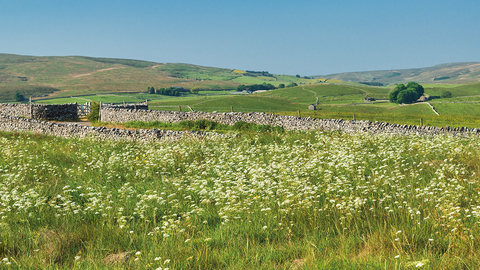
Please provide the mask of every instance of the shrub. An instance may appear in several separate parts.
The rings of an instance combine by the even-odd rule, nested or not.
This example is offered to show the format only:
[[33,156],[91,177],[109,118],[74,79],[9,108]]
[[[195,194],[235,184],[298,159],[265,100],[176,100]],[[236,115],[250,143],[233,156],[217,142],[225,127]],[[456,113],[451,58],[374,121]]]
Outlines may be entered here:
[[91,109],[90,113],[87,117],[87,119],[91,122],[95,122],[99,121],[100,103],[94,102],[92,102],[91,105]]
[[441,97],[444,98],[452,98],[452,93],[449,91],[444,91],[441,93]]
[[15,101],[20,102],[24,100],[24,96],[18,92],[15,92],[14,96],[15,100]]

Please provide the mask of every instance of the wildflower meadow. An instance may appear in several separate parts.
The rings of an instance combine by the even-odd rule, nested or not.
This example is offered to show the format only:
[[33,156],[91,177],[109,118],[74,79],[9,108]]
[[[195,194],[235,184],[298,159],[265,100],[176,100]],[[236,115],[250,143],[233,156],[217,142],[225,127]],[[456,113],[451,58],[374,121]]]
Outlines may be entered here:
[[238,133],[227,136],[202,138],[190,137],[177,141],[146,142],[102,141],[94,139],[67,139],[29,134],[0,133],[0,269],[6,269],[124,269],[426,269],[474,269],[480,266],[480,185],[478,181],[480,157],[480,139],[476,137],[370,135],[366,133],[314,132],[291,131]]

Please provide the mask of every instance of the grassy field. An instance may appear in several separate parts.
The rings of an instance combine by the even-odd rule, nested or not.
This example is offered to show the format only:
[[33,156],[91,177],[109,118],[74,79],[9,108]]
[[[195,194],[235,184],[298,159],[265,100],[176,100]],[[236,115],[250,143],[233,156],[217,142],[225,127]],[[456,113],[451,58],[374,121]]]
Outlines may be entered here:
[[468,116],[476,116],[480,117],[480,103],[434,103],[432,104],[438,112],[442,115]]
[[168,142],[142,143],[65,139],[22,134],[0,133],[0,245],[1,269],[110,269],[116,267],[122,269],[386,269],[475,269],[480,263],[480,242],[477,237],[480,232],[479,168],[480,142],[478,138],[397,136],[311,132],[243,133],[231,138],[185,139],[174,143]]

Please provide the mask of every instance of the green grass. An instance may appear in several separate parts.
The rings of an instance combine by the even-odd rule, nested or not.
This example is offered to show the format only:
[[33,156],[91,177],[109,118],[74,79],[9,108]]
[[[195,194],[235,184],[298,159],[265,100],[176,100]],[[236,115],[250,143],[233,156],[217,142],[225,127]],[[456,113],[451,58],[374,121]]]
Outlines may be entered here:
[[480,104],[460,103],[433,103],[432,105],[436,109],[438,113],[442,115],[463,116],[476,116],[480,117]]
[[[189,120],[185,120],[178,123],[168,123],[156,121],[146,123],[139,121],[127,122],[121,125],[127,128],[144,129],[154,129],[152,128],[164,129],[180,131],[188,130],[193,131],[214,131],[218,132],[231,131],[254,132],[284,132],[284,129],[281,127],[274,127],[267,125],[259,125],[251,123],[242,122],[238,122],[233,125],[226,125],[211,121],[203,119],[193,121]],[[106,123],[96,123],[100,126]]]
[[426,88],[424,93],[433,96],[441,96],[441,95],[443,91],[447,91],[451,92],[453,97],[472,96],[476,96],[480,94],[480,83],[476,83],[474,84],[470,84],[453,87],[445,89],[445,87],[441,87],[437,86],[433,88]]
[[[480,242],[476,237],[480,232],[478,208],[480,142],[478,138],[465,138],[450,136],[398,136],[310,132],[262,132],[258,133],[238,133],[236,137],[191,138],[173,142],[134,142],[67,139],[15,133],[0,133],[0,244],[1,268],[30,269],[111,269],[115,267],[129,269],[352,269],[412,269],[421,264],[427,269],[475,269],[480,263]],[[129,258],[118,266],[107,262],[111,255],[119,255],[129,252]]]
[[[291,102],[284,99],[279,99],[266,96],[259,96],[255,95],[238,95],[226,96],[202,97],[186,99],[178,99],[161,102],[151,102],[152,109],[158,109],[158,106],[168,106],[189,105],[193,110],[202,111],[207,111],[230,112],[233,105],[234,111],[240,112],[261,111],[266,112],[286,110],[295,110],[304,109],[303,105]],[[173,110],[178,110],[174,108]]]

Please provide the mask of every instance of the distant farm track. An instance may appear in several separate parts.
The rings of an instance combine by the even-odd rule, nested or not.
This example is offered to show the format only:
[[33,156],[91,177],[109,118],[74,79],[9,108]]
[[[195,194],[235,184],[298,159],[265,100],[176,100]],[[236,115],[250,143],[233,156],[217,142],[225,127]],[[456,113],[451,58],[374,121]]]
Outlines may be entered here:
[[101,69],[93,72],[82,74],[74,75],[71,77],[75,78],[87,76],[89,76],[96,73],[105,71],[119,69],[124,68],[126,67],[111,67],[113,68],[109,68]]

